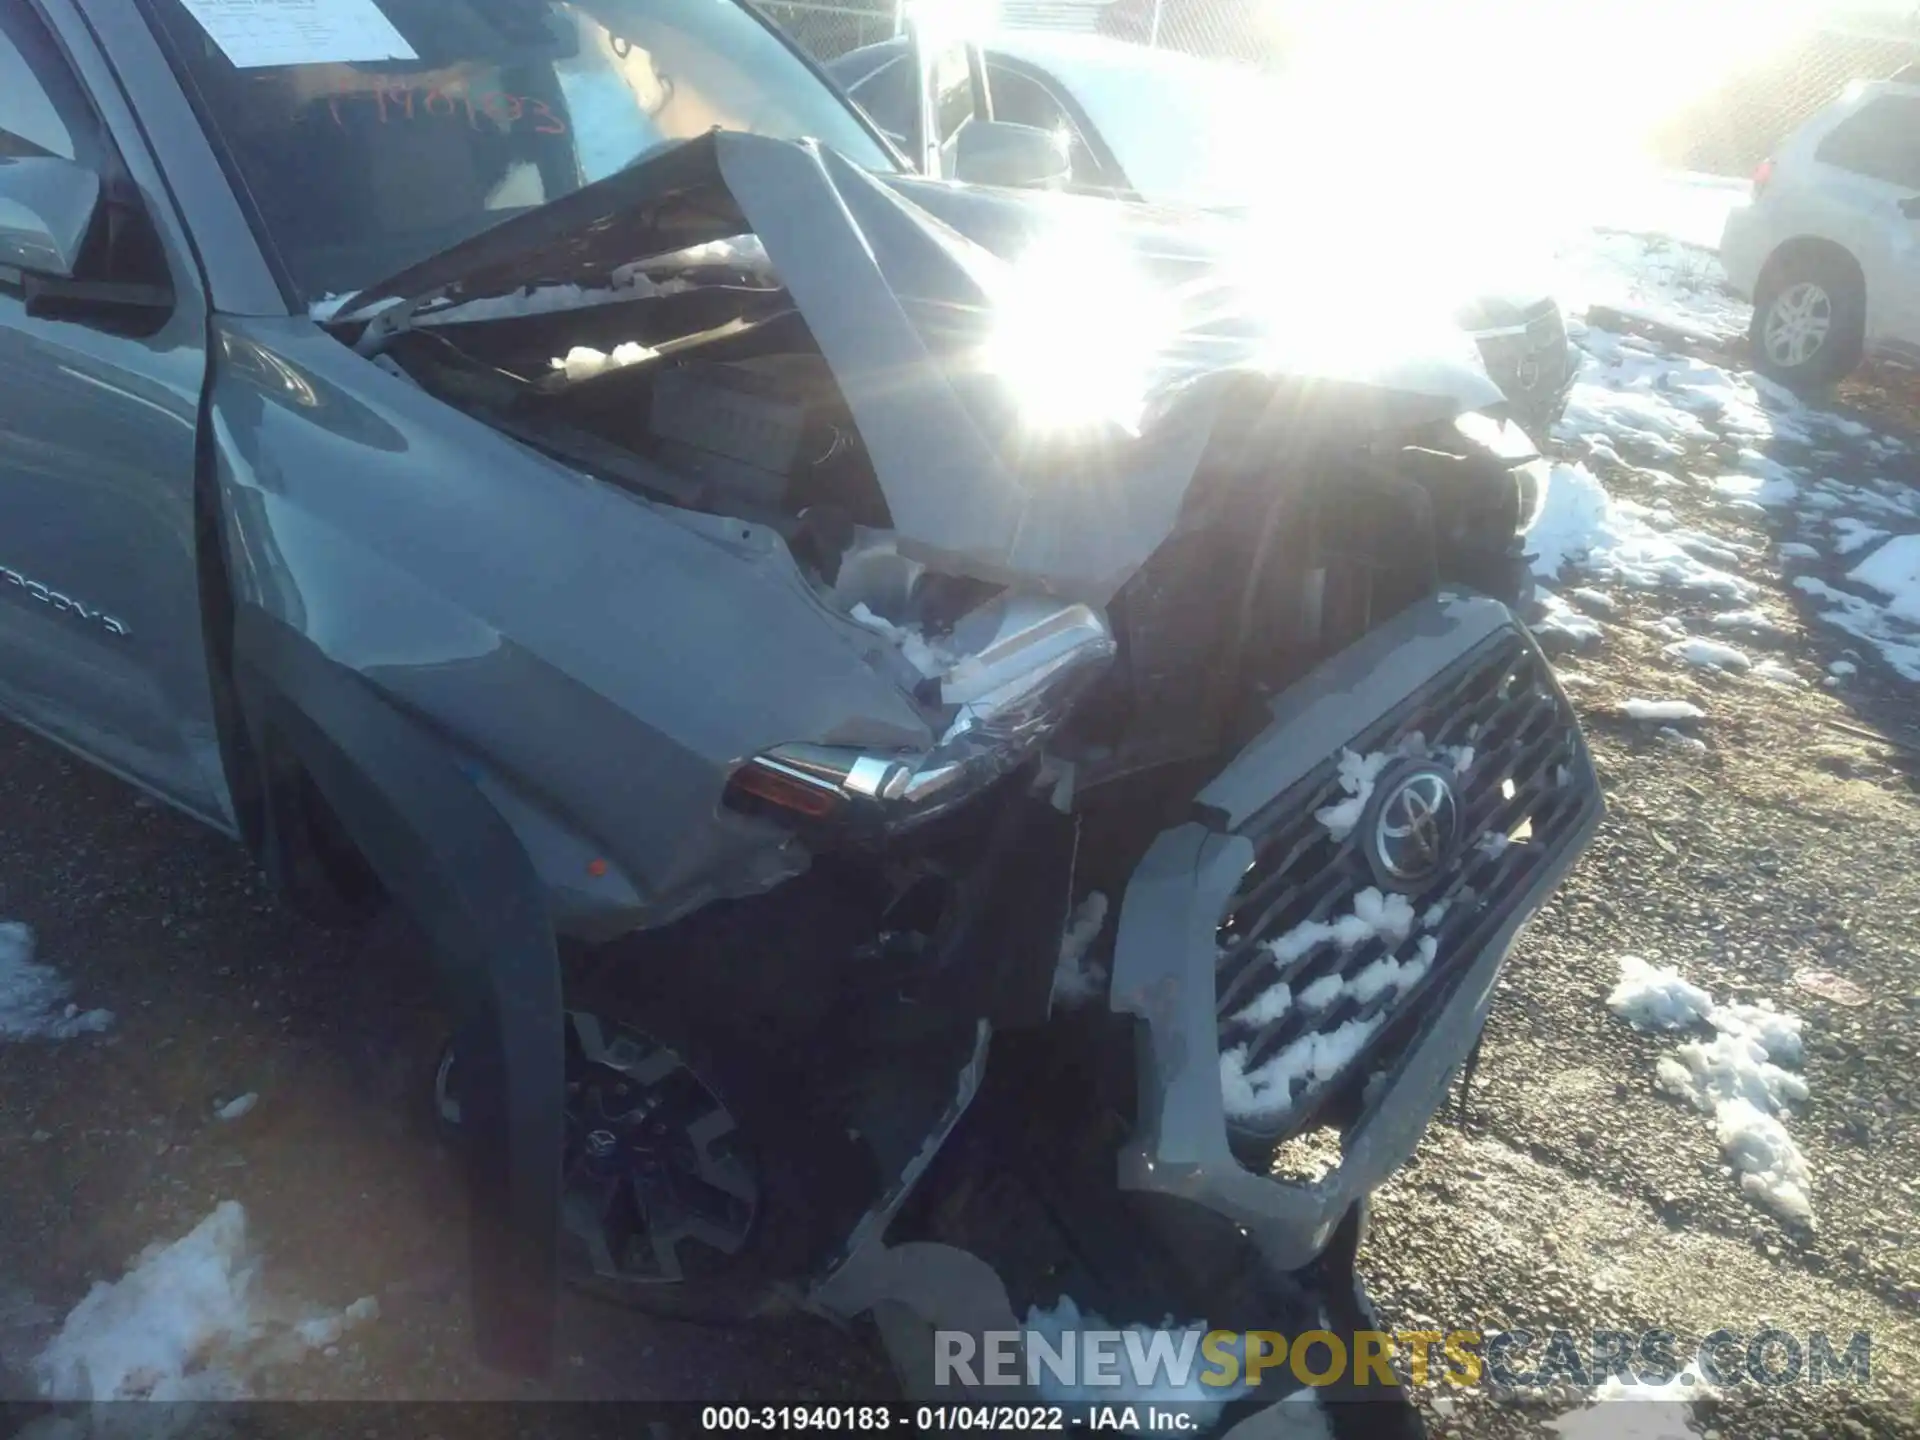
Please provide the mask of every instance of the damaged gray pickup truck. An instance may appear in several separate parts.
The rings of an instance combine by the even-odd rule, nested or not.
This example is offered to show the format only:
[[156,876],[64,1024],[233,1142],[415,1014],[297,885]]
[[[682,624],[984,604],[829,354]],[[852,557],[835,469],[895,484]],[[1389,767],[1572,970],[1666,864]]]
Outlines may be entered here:
[[[452,1036],[433,1082],[440,1120],[471,1166],[477,1339],[493,1361],[544,1365],[558,1277],[665,1314],[742,1319],[793,1306],[872,1320],[909,1389],[931,1385],[930,1332],[1017,1329],[1033,1311],[1286,1331],[1362,1323],[1353,1263],[1369,1194],[1403,1164],[1478,1038],[1505,956],[1592,833],[1601,799],[1574,716],[1522,623],[1526,540],[1545,470],[1486,377],[1442,347],[1315,356],[1315,338],[1262,325],[1252,270],[1134,207],[917,175],[808,62],[734,0],[328,0],[324,25],[190,0],[29,0],[0,9],[0,688],[7,713],[246,843],[291,902],[333,924],[402,906],[442,973]],[[1014,180],[1033,137],[986,124],[957,147],[959,173]],[[1269,1385],[1223,1417],[1257,1428]]]

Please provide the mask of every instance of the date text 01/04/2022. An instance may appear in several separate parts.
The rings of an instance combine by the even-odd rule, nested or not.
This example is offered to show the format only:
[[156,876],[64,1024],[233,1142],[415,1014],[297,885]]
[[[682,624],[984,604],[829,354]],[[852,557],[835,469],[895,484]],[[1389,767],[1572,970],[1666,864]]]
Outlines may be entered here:
[[700,1414],[703,1431],[814,1431],[877,1432],[887,1431],[1000,1433],[1005,1431],[1060,1432],[1071,1429],[1188,1433],[1198,1428],[1196,1414],[1179,1405],[1099,1404],[1070,1414],[1058,1405],[840,1405],[704,1406]]

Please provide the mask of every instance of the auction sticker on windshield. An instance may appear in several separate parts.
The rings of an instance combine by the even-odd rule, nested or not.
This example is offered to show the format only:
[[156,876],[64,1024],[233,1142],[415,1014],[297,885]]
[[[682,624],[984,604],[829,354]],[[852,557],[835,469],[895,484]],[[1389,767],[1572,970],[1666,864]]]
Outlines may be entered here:
[[236,68],[419,59],[416,53],[372,0],[181,0],[186,9]]

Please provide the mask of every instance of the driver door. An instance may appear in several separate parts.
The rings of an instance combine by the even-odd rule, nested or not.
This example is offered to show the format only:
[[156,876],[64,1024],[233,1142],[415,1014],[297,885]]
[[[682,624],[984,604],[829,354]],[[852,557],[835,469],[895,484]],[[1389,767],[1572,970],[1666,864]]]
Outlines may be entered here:
[[[230,820],[212,712],[201,619],[194,502],[196,437],[206,358],[206,312],[194,269],[150,215],[155,186],[109,131],[97,102],[45,16],[65,1],[9,0],[0,6],[0,236],[10,263],[0,264],[0,710],[219,826]],[[56,218],[75,235],[73,245],[23,246],[36,224]],[[50,204],[48,187],[57,180],[70,203]]]

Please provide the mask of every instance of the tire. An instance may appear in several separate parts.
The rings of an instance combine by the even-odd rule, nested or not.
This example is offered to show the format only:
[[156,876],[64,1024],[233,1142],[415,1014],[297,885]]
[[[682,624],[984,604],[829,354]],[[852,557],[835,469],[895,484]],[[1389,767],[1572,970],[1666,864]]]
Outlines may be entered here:
[[1799,393],[1817,393],[1831,386],[1858,367],[1864,352],[1865,291],[1856,268],[1839,255],[1816,252],[1771,262],[1758,290],[1748,336],[1751,361],[1759,372]]
[[[797,1310],[812,1274],[850,1227],[873,1189],[871,1163],[864,1148],[820,1119],[804,1076],[787,1072],[736,1018],[738,1008],[684,984],[690,957],[677,945],[672,956],[638,957],[624,944],[617,955],[580,956],[568,975],[569,1045],[569,1176],[560,1252],[561,1280],[573,1290],[628,1308],[688,1323],[732,1325],[779,1317]],[[581,1103],[579,1017],[593,1016],[605,1037],[620,1031],[650,1050],[646,1064],[656,1066],[660,1051],[672,1057],[727,1117],[724,1123],[702,1108],[710,1131],[722,1131],[730,1175],[751,1179],[751,1213],[738,1247],[727,1251],[694,1239],[676,1252],[687,1262],[679,1279],[609,1275],[610,1247],[596,1253],[581,1231],[578,1141],[587,1133],[573,1107]],[[442,1055],[434,1086],[435,1120],[441,1135],[459,1145],[457,1035]],[[675,1092],[683,1102],[691,1085],[682,1077]]]

